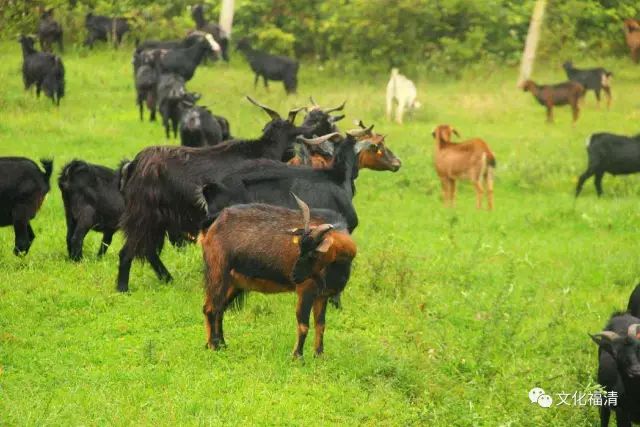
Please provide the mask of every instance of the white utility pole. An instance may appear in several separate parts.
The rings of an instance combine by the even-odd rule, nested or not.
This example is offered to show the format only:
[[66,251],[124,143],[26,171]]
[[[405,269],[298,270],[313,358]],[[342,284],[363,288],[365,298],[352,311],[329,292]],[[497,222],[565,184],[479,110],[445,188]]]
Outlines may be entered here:
[[537,0],[535,5],[526,39],[525,46],[521,62],[519,79],[518,80],[518,87],[526,80],[529,79],[532,73],[534,64],[537,46],[539,39],[542,22],[546,5],[546,0]]
[[221,11],[219,20],[219,24],[226,33],[230,36],[232,32],[232,28],[234,12],[234,0],[223,0],[222,3]]

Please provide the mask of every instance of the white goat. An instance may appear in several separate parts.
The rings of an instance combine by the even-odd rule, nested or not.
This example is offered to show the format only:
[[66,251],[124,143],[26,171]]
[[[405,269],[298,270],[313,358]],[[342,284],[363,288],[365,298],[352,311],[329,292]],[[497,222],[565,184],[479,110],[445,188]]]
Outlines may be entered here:
[[421,104],[417,99],[417,91],[413,82],[400,73],[396,67],[391,70],[391,76],[387,85],[386,98],[386,113],[389,120],[391,120],[392,110],[394,99],[397,103],[396,114],[395,116],[396,122],[402,124],[404,111],[406,109],[410,110],[420,108]]

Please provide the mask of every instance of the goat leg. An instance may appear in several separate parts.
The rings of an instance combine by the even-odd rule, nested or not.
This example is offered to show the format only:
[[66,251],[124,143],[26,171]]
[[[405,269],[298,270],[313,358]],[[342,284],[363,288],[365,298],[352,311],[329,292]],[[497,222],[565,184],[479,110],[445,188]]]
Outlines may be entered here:
[[131,248],[126,241],[119,254],[119,266],[117,282],[117,290],[120,292],[128,292],[130,286],[128,286],[131,267],[133,259],[133,254]]
[[293,356],[294,360],[303,357],[303,353],[304,345],[309,328],[309,320],[312,306],[317,294],[317,290],[315,286],[313,286],[313,280],[308,280],[297,286],[296,290],[298,295],[297,307],[296,308],[297,330],[297,340],[294,347]]
[[32,239],[30,239],[29,230],[29,224],[28,220],[24,219],[18,219],[13,222],[15,237],[14,254],[17,256],[21,255],[25,255],[28,253],[31,243]]
[[323,343],[323,339],[325,328],[325,317],[327,305],[327,297],[317,297],[313,303],[314,325],[315,332],[314,355],[315,357],[321,356],[324,350]]
[[104,233],[103,231],[103,236],[97,256],[101,257],[105,254],[111,243],[115,230],[111,229],[105,229]]

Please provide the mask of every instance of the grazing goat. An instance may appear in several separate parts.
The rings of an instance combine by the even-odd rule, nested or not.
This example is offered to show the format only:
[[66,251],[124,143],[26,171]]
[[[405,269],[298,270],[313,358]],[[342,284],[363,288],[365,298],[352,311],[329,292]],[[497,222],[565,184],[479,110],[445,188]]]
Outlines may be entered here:
[[121,17],[115,17],[111,18],[106,16],[94,15],[91,11],[85,15],[85,27],[88,33],[86,38],[84,44],[92,49],[95,41],[107,41],[110,37],[116,49],[121,44],[123,36],[126,32],[130,31],[130,27],[127,18]]
[[[155,121],[156,117],[156,108],[158,99],[158,84],[159,76],[156,65],[158,55],[158,51],[142,51],[134,61],[135,84],[137,97],[136,102],[139,107],[140,119],[143,122],[143,117],[144,103],[150,111],[149,121]],[[139,65],[135,63],[139,61]]]
[[293,358],[301,358],[309,328],[309,317],[313,307],[315,326],[315,338],[314,353],[317,357],[323,353],[323,337],[325,329],[325,316],[328,298],[341,292],[347,284],[327,281],[323,278],[325,269],[333,264],[346,264],[350,266],[357,253],[356,245],[345,228],[344,222],[340,216],[330,211],[311,214],[307,205],[296,197],[301,213],[290,209],[262,204],[239,205],[224,209],[202,239],[203,252],[206,268],[206,294],[203,309],[208,348],[216,350],[225,344],[223,332],[223,317],[225,309],[244,292],[255,291],[265,293],[296,292],[298,299],[296,307],[297,337],[293,352]]
[[630,137],[606,133],[597,133],[590,136],[587,140],[586,145],[588,157],[588,164],[587,169],[579,178],[576,188],[575,196],[578,197],[586,180],[593,175],[595,175],[595,187],[599,197],[603,194],[602,183],[602,179],[605,173],[609,173],[613,175],[622,175],[640,172],[640,134]]
[[198,65],[200,64],[206,53],[211,51],[216,53],[220,53],[220,47],[210,34],[205,33],[197,40],[190,47],[170,49],[160,57],[158,62],[160,70],[164,73],[174,73],[180,75],[187,81],[191,80]]
[[46,10],[41,14],[38,26],[38,36],[42,51],[51,51],[53,43],[57,41],[60,51],[64,51],[63,40],[63,31],[61,26],[53,17],[54,8],[51,8]]
[[219,122],[206,107],[194,105],[183,112],[180,122],[180,133],[181,145],[186,146],[193,147],[212,146],[218,144],[224,140],[222,129]]
[[459,136],[458,132],[449,125],[438,125],[432,133],[435,140],[434,166],[442,184],[443,200],[445,205],[454,206],[455,202],[456,180],[467,179],[474,183],[476,194],[476,207],[481,210],[482,204],[482,198],[484,190],[482,182],[483,180],[487,191],[488,210],[493,209],[493,175],[496,164],[496,158],[485,141],[476,138],[460,143],[452,143],[451,138],[452,133]]
[[254,89],[256,88],[260,77],[262,77],[266,89],[268,89],[268,80],[279,81],[283,81],[284,87],[287,94],[295,94],[297,90],[297,75],[299,67],[299,63],[295,60],[288,57],[272,55],[252,48],[248,39],[244,38],[237,43],[237,49],[243,53],[255,75],[254,84]]
[[418,109],[421,105],[417,98],[417,90],[414,83],[399,72],[397,68],[391,69],[391,76],[386,88],[386,110],[387,118],[391,120],[393,104],[397,103],[395,118],[397,123],[402,124],[405,109],[410,110]]
[[19,157],[0,157],[0,227],[13,226],[15,235],[15,243],[13,251],[15,255],[27,254],[34,239],[35,235],[30,223],[40,208],[50,188],[49,183],[53,168],[53,162],[50,160],[40,159],[44,172],[30,159]]
[[120,254],[120,262],[118,276],[118,291],[128,291],[129,273],[134,257],[147,258],[160,280],[171,281],[171,275],[159,258],[166,233],[175,236],[185,235],[196,236],[206,215],[200,199],[196,197],[198,189],[203,185],[220,179],[232,167],[243,160],[262,158],[281,160],[294,148],[291,139],[307,130],[295,126],[294,121],[299,110],[291,110],[287,119],[282,119],[277,112],[249,98],[251,102],[264,110],[272,119],[264,128],[261,137],[256,140],[232,140],[212,147],[196,148],[171,146],[149,147],[141,151],[123,172],[123,194],[126,206],[120,222],[126,239]]
[[590,336],[598,346],[598,383],[609,393],[617,393],[616,403],[612,403],[609,399],[605,399],[600,409],[601,426],[608,427],[612,408],[615,412],[617,426],[631,427],[631,423],[640,423],[640,371],[640,318],[634,316],[629,313],[614,313],[602,332]]
[[579,83],[584,87],[585,91],[590,90],[594,91],[599,107],[600,101],[600,91],[603,90],[607,99],[607,107],[610,108],[611,98],[611,92],[610,85],[613,74],[602,67],[587,69],[578,69],[574,67],[571,61],[566,61],[563,66],[569,80]]
[[221,51],[221,55],[224,61],[229,62],[229,56],[228,52],[229,42],[229,36],[219,25],[212,22],[207,21],[204,16],[204,8],[202,4],[194,5],[191,11],[192,17],[196,25],[197,30],[211,34],[216,41],[220,45]]
[[170,136],[170,127],[172,128],[174,138],[177,138],[177,131],[183,111],[193,106],[200,97],[198,93],[187,93],[184,80],[179,74],[161,74],[158,82],[157,95],[157,99],[167,140]]
[[522,87],[525,92],[531,92],[540,104],[546,107],[547,111],[547,122],[553,123],[553,106],[571,105],[573,114],[573,123],[575,124],[579,116],[579,100],[584,96],[585,88],[579,83],[573,81],[550,85],[538,85],[530,80],[528,80],[523,83]]
[[103,233],[102,243],[98,252],[98,258],[105,254],[112,240],[113,235],[118,229],[118,223],[124,208],[124,201],[118,187],[118,177],[115,171],[106,167],[89,163],[79,160],[74,160],[65,165],[58,179],[58,185],[61,192],[64,205],[67,228],[66,242],[68,254],[71,260],[78,261],[83,257],[83,242],[86,235],[91,229]]
[[60,57],[47,52],[37,52],[34,47],[35,41],[33,37],[21,35],[19,39],[22,47],[23,57],[23,62],[22,71],[25,90],[27,90],[34,85],[36,86],[36,94],[39,98],[41,90],[45,90],[45,95],[51,98],[54,103],[59,106],[60,100],[65,94],[64,66]]
[[634,19],[625,19],[623,25],[626,42],[629,48],[632,59],[636,64],[640,57],[640,22]]

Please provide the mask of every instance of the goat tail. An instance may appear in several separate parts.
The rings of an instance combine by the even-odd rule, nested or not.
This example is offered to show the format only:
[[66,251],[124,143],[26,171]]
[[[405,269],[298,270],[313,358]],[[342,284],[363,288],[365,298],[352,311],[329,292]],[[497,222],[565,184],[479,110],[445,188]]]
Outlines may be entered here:
[[44,159],[40,159],[40,161],[43,167],[44,171],[43,175],[45,179],[45,180],[48,184],[50,182],[50,178],[52,174],[53,170],[53,161],[52,159],[48,159],[42,158]]
[[485,151],[486,157],[486,164],[487,166],[492,168],[496,168],[496,160],[495,156],[492,151],[487,148],[486,153]]

